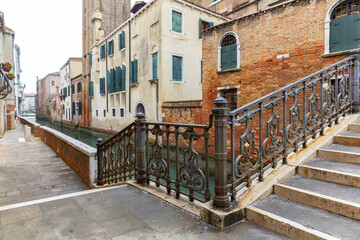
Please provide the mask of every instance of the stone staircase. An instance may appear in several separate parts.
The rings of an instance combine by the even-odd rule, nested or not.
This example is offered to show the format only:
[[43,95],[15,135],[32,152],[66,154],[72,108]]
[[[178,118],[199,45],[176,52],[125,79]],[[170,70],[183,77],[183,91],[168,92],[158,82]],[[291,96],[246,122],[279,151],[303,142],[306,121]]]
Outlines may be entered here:
[[274,189],[273,194],[263,200],[254,203],[246,208],[246,217],[249,221],[293,239],[360,239],[360,123],[352,123],[348,125],[348,131],[344,133],[334,136],[333,144],[317,150],[317,157],[311,161],[296,167],[297,174],[279,183],[274,185]]

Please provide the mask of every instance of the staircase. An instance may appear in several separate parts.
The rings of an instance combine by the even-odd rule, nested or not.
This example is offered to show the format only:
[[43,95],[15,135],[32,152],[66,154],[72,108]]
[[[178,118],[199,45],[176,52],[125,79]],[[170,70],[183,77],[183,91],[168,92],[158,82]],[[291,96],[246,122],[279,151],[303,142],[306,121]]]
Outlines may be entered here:
[[272,195],[265,199],[254,203],[246,208],[246,217],[249,221],[286,236],[293,239],[360,239],[360,122],[348,124],[348,132],[334,136],[334,143],[326,147],[321,148],[317,150],[317,157],[311,161],[297,167],[296,175],[287,179],[280,183],[274,185],[274,190]]

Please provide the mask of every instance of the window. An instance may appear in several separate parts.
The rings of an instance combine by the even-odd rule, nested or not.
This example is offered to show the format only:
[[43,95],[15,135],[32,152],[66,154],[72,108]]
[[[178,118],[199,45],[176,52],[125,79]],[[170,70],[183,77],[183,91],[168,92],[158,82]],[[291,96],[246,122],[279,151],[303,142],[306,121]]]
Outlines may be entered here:
[[114,41],[112,40],[108,42],[107,45],[107,56],[112,56],[114,53]]
[[94,96],[94,83],[95,82],[91,81],[89,83],[89,96],[92,97]]
[[55,86],[55,81],[51,81],[51,86]]
[[237,109],[237,88],[229,88],[231,89],[227,89],[221,90],[221,96],[227,100],[228,102],[229,112],[234,110]]
[[105,44],[103,44],[100,48],[100,60],[106,59],[105,58]]
[[106,115],[106,110],[104,108],[103,112],[103,116],[105,119]]
[[78,102],[77,105],[78,103],[78,112],[79,116],[82,116],[82,102]]
[[71,87],[72,94],[75,94],[75,85],[73,83]]
[[136,114],[139,113],[143,113],[145,116],[145,108],[143,104],[142,103],[138,103],[136,106],[136,112],[135,110]]
[[133,84],[138,83],[138,59],[134,59],[134,61],[131,61],[130,64],[130,84]]
[[67,97],[67,88],[65,88],[67,87],[63,88],[64,98]]
[[120,118],[124,118],[125,116],[125,109],[124,108],[120,108],[120,110],[119,108]]
[[122,67],[122,79],[121,77],[122,81],[120,87],[120,91],[125,91],[126,89],[126,67],[124,64]]
[[68,87],[68,96],[70,96],[71,95],[70,84]]
[[112,108],[112,117],[115,118],[116,118],[116,109],[114,108]]
[[100,86],[99,90],[100,88],[100,92],[101,96],[103,94],[105,94],[105,78],[100,78]]
[[235,34],[236,33],[228,33],[223,36],[221,42],[220,40],[219,53],[220,53],[219,60],[220,60],[218,68],[219,71],[223,71],[233,69],[239,68],[240,66],[240,62],[239,43]]
[[330,53],[360,48],[360,2],[357,0],[347,0],[336,6],[330,15],[330,28],[329,51]]
[[179,33],[183,33],[183,14],[180,12],[173,10],[172,11],[172,31],[175,32]]
[[59,86],[56,86],[56,93],[59,93]]
[[97,109],[95,112],[95,116],[98,117],[98,113],[99,113]]
[[151,79],[158,79],[158,53],[153,53],[152,56],[152,62],[151,60],[152,66],[151,72],[152,74]]
[[172,81],[178,82],[182,82],[183,80],[183,57],[179,56],[172,55]]
[[213,22],[209,22],[204,20],[203,21],[200,17],[199,22],[199,37],[201,40],[202,36],[202,31],[206,29],[214,26],[214,23]]
[[82,84],[83,83],[79,82],[77,84],[77,92],[80,93],[82,92]]
[[121,50],[125,48],[125,33],[124,31],[120,31],[122,32],[118,35],[119,43],[119,50]]

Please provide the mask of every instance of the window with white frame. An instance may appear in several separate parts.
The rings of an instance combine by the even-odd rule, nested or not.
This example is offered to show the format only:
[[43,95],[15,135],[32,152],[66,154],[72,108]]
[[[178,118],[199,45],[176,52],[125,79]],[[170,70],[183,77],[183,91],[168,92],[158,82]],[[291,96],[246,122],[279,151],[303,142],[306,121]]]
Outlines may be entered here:
[[172,10],[172,31],[178,33],[183,33],[183,13],[179,11],[175,10]]
[[125,108],[121,108],[119,109],[120,117],[121,118],[125,118]]
[[99,113],[97,109],[95,112],[95,116],[98,117],[99,115]]
[[104,44],[100,46],[100,60],[106,59],[105,58],[105,44]]
[[183,57],[178,55],[172,55],[172,81],[177,82],[182,82],[183,80]]
[[158,79],[158,52],[151,54],[151,79]]
[[104,108],[103,112],[103,116],[105,119],[106,115],[106,110]]
[[238,36],[233,32],[229,32],[225,34],[224,34],[220,41],[219,45],[218,54],[218,71],[223,71],[240,68],[240,44],[238,38]]
[[112,117],[115,118],[116,118],[116,109],[114,108],[112,108]]
[[107,56],[112,56],[114,53],[114,41],[112,40],[108,42],[107,45]]

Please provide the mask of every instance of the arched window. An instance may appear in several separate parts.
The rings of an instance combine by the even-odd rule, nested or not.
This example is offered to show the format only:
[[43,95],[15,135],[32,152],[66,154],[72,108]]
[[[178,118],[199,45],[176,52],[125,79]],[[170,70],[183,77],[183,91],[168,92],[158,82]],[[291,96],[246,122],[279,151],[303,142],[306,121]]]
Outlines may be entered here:
[[219,71],[223,71],[232,69],[236,69],[240,67],[240,42],[239,44],[238,38],[236,34],[232,32],[229,32],[224,35],[221,40],[219,44],[218,57],[218,69]]
[[142,113],[145,115],[146,113],[145,112],[145,108],[143,104],[144,103],[138,103],[136,106],[136,114],[141,112]]
[[325,53],[330,53],[343,51],[356,49],[360,48],[360,4],[359,0],[347,0],[338,2],[331,7],[328,12],[325,23],[325,28],[327,32],[325,32],[325,41],[330,42],[324,46],[329,49],[325,49]]

